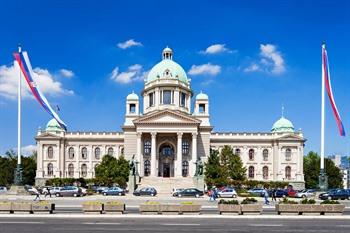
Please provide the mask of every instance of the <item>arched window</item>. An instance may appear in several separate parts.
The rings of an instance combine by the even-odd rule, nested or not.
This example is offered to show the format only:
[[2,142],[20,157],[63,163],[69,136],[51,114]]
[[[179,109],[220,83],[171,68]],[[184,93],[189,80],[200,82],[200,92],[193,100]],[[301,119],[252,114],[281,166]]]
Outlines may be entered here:
[[269,170],[268,172],[268,168],[269,167],[265,166],[263,168],[263,179],[265,179],[265,180],[269,178],[269,173],[268,175]]
[[289,148],[287,148],[285,152],[285,157],[286,161],[290,161],[291,159],[291,149]]
[[161,152],[163,156],[172,156],[173,154],[173,150],[171,146],[170,145],[166,145],[162,147]]
[[95,149],[95,159],[100,159],[100,149],[101,148],[97,147]]
[[238,148],[236,148],[235,151],[235,155],[236,155],[240,156],[241,154],[241,150]]
[[268,153],[269,155],[268,149],[264,149],[263,152],[263,161],[268,161]]
[[85,147],[84,146],[81,150],[81,156],[83,159],[87,159],[87,148]]
[[254,149],[250,149],[248,153],[249,153],[249,160],[254,160]]
[[189,142],[186,140],[185,139],[182,143],[182,154],[184,155],[188,155],[189,153]]
[[182,175],[183,177],[187,177],[188,175],[188,170],[189,166],[188,161],[183,161],[182,164]]
[[286,180],[290,180],[291,178],[291,167],[290,166],[286,166],[285,169],[285,176]]
[[151,164],[149,160],[145,160],[144,165],[144,174],[145,176],[149,176],[150,174]]
[[151,141],[147,140],[144,142],[144,154],[146,155],[150,155],[151,153]]
[[86,164],[82,164],[81,167],[81,173],[82,177],[86,177],[87,175],[87,165]]
[[254,178],[255,172],[254,166],[249,166],[248,171],[248,177],[250,178]]
[[111,156],[113,156],[114,152],[113,148],[111,147],[109,147],[108,150],[107,154]]
[[68,165],[68,175],[69,177],[73,177],[74,175],[74,166],[72,163]]
[[48,163],[47,168],[47,172],[48,176],[53,176],[53,164],[52,163]]
[[50,159],[53,158],[53,147],[51,146],[49,146],[47,150],[48,159],[49,157]]
[[68,151],[69,160],[70,159],[74,159],[74,148],[72,147],[70,147]]

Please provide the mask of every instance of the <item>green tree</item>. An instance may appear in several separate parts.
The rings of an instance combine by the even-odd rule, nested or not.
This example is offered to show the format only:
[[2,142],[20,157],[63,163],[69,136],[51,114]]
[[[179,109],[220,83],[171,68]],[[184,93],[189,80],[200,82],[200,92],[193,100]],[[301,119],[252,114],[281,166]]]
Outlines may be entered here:
[[225,185],[227,181],[227,175],[223,175],[223,166],[222,168],[220,161],[219,152],[218,150],[210,149],[210,154],[207,161],[204,165],[205,169],[204,170],[205,181],[208,187],[211,188],[212,186],[216,186]]
[[[318,188],[320,169],[320,158],[318,154],[316,152],[310,151],[304,158],[304,174],[305,184],[306,188]],[[339,168],[335,166],[334,162],[330,159],[329,158],[325,158],[325,171],[328,177],[328,187],[331,188],[341,188],[342,186],[342,176],[341,172]]]
[[230,179],[238,181],[242,181],[246,180],[246,171],[247,173],[246,167],[244,167],[243,163],[240,156],[232,153],[230,156],[228,167]]
[[103,183],[107,185],[117,184],[122,187],[126,187],[129,175],[130,166],[128,161],[122,156],[117,159],[109,155],[104,155],[102,161],[100,164],[96,166],[95,173],[96,179],[99,183]]

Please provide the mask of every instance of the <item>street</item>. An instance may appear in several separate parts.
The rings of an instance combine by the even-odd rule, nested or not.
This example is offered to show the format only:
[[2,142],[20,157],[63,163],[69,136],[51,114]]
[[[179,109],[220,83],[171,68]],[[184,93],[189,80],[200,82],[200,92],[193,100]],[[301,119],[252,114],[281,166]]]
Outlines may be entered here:
[[118,232],[207,232],[329,232],[333,232],[346,233],[350,231],[350,223],[348,219],[344,220],[334,219],[285,219],[227,219],[203,218],[199,217],[193,218],[128,218],[105,218],[101,219],[81,218],[44,218],[33,218],[27,219],[23,218],[8,218],[0,219],[0,233],[24,232],[33,233],[62,232],[109,232],[113,231]]

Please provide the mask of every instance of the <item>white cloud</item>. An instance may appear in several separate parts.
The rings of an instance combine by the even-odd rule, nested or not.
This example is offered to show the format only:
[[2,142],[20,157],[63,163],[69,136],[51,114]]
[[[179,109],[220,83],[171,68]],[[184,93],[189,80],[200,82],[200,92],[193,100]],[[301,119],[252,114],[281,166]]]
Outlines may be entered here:
[[201,53],[208,54],[217,54],[227,52],[232,53],[233,51],[227,48],[225,44],[214,44],[207,47],[205,51],[201,51]]
[[122,49],[126,49],[134,46],[142,46],[142,43],[140,42],[138,42],[133,39],[131,39],[127,40],[128,41],[118,43],[117,46]]
[[251,64],[251,65],[244,69],[244,72],[250,72],[259,71],[260,70],[260,66],[258,64],[254,63]]
[[[42,93],[50,95],[60,95],[64,94],[71,95],[75,93],[71,90],[63,89],[62,83],[54,80],[54,76],[46,69],[38,68],[33,69],[33,78],[39,87]],[[5,66],[7,65],[0,66],[0,95],[6,98],[11,99],[16,99],[17,95],[18,80],[19,72],[19,67],[16,61],[13,66]],[[22,74],[22,98],[28,98],[32,97],[30,90]]]
[[187,72],[191,75],[200,75],[205,74],[214,76],[220,73],[221,71],[221,67],[218,65],[213,65],[210,63],[206,63],[208,64],[196,65],[192,65],[191,69]]
[[261,62],[263,64],[269,67],[270,67],[270,72],[274,74],[280,74],[284,72],[285,72],[286,68],[285,67],[285,63],[283,58],[281,54],[277,49],[275,45],[269,44],[263,45],[265,44],[261,44],[260,47],[260,56],[262,57]]
[[72,78],[74,75],[73,71],[66,69],[60,69],[59,72],[60,75],[67,78]]
[[36,152],[37,150],[37,146],[35,145],[28,145],[21,148],[21,154],[25,156],[29,156],[33,154],[33,152]]
[[139,64],[135,64],[130,66],[129,66],[127,70],[122,72],[119,72],[119,67],[115,67],[110,75],[110,79],[122,84],[127,84],[132,82],[144,80],[144,79],[147,75],[148,72],[143,70],[142,66]]

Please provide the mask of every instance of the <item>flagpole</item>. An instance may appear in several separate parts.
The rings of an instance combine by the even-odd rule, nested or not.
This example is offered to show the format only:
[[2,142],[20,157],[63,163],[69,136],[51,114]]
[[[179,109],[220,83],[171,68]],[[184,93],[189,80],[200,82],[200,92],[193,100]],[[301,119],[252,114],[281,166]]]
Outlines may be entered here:
[[[22,181],[22,177],[21,158],[21,69],[19,66],[18,84],[18,133],[17,156],[17,166],[15,174],[15,178],[14,183],[17,185],[21,185]],[[19,55],[21,52],[21,46],[19,43],[18,48]],[[22,64],[17,64],[20,66]]]
[[323,42],[322,45],[322,76],[321,83],[322,81],[321,88],[321,149],[320,154],[321,152],[320,161],[320,167],[319,184],[319,188],[322,190],[327,190],[327,178],[324,167],[324,147],[325,127],[325,74],[324,66],[327,64],[324,64],[325,60],[324,59],[325,53],[324,55],[325,49],[325,42]]

